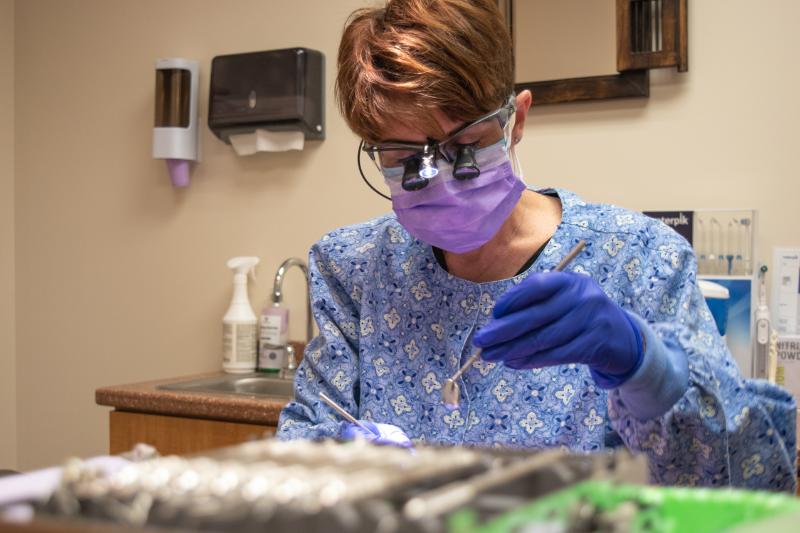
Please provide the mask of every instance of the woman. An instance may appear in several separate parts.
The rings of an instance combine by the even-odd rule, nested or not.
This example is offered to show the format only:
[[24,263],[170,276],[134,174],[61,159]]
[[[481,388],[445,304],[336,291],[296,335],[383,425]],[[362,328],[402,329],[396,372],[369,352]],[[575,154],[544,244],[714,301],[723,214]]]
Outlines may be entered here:
[[[655,482],[672,484],[795,489],[795,403],[787,393],[764,382],[742,380],[696,285],[696,261],[690,245],[664,224],[616,207],[586,203],[567,190],[528,190],[522,183],[513,148],[522,138],[532,97],[528,90],[513,96],[511,41],[493,0],[391,0],[385,7],[355,11],[346,26],[339,50],[336,92],[341,111],[389,186],[394,214],[328,233],[310,252],[310,282],[320,335],[309,344],[297,375],[295,400],[281,412],[279,438],[366,437],[402,445],[414,442],[529,447],[564,447],[576,451],[592,451],[619,444],[648,455]],[[483,347],[482,358],[462,376],[460,408],[450,411],[441,402],[442,386],[476,347]],[[368,425],[377,436],[341,421],[318,397],[323,391]],[[580,239],[587,245],[565,272],[549,272]]]

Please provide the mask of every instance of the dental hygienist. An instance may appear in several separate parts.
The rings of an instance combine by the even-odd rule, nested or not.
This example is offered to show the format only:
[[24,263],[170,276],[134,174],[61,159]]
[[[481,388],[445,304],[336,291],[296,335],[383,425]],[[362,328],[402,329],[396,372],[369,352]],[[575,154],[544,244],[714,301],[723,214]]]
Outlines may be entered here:
[[[540,448],[561,446],[576,451],[592,451],[622,444],[648,456],[654,481],[667,484],[795,489],[795,403],[788,393],[766,382],[743,380],[716,328],[696,283],[696,259],[688,243],[663,224],[622,208],[589,203],[563,189],[530,190],[523,184],[513,149],[521,140],[532,97],[528,90],[513,96],[511,42],[494,0],[391,0],[385,7],[355,11],[346,26],[339,50],[336,95],[346,122],[361,139],[364,164],[377,164],[390,191],[394,214],[330,232],[310,251],[310,282],[319,335],[308,345],[296,378],[296,399],[283,410],[279,424],[280,439],[346,437],[361,433],[380,442],[461,444]],[[441,403],[441,388],[476,346],[484,348],[482,358],[462,376],[460,409],[450,411]],[[377,437],[343,421],[318,398],[322,391],[381,435]],[[549,272],[581,238],[587,246],[564,272]]]

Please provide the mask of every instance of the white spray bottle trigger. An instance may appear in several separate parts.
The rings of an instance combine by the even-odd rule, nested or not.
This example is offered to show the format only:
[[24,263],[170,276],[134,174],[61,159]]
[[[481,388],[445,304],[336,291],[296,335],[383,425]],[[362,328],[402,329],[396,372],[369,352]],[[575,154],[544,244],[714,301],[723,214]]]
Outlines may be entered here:
[[247,274],[255,269],[255,266],[259,263],[260,259],[254,256],[241,256],[239,257],[234,257],[228,260],[227,264],[228,268],[232,269],[237,273]]
[[259,263],[260,259],[254,256],[242,256],[228,259],[227,266],[234,271],[234,289],[232,302],[232,306],[239,304],[246,304],[248,311],[248,315],[252,314],[247,293],[247,283],[249,278],[254,276],[255,267]]

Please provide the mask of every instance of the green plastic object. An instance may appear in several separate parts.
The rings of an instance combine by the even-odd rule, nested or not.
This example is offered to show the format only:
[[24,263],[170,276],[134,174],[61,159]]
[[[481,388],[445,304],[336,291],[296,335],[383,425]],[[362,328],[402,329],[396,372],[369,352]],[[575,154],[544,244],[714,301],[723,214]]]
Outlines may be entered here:
[[719,532],[770,521],[777,517],[795,515],[799,518],[795,522],[800,532],[800,500],[787,494],[726,489],[688,488],[625,485],[602,481],[588,481],[540,499],[482,523],[474,510],[467,509],[456,512],[449,519],[448,528],[451,533],[517,533],[538,531],[557,532],[594,530],[603,531],[629,531],[633,533],[702,533]]

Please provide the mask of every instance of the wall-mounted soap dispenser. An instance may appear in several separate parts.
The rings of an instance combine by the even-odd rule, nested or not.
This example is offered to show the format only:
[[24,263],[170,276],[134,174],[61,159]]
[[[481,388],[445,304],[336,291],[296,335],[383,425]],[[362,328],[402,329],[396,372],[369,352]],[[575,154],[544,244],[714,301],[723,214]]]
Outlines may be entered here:
[[[217,56],[212,59],[208,120],[209,127],[218,138],[233,146],[242,156],[252,152],[242,153],[237,146],[237,139],[245,135],[256,135],[260,131],[266,139],[264,144],[275,142],[278,148],[256,148],[252,151],[267,150],[273,151],[290,148],[302,149],[302,142],[309,139],[324,140],[325,133],[324,110],[324,57],[321,52],[305,48],[286,49]],[[286,139],[300,141],[292,145],[287,143]]]
[[155,121],[154,125],[152,154],[154,158],[166,160],[172,182],[175,187],[186,187],[189,183],[190,162],[199,160],[199,145],[197,121],[197,102],[199,71],[198,62],[181,58],[170,58],[156,60]]

